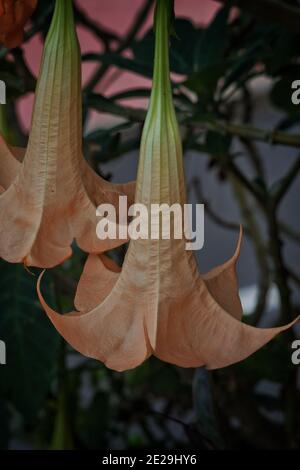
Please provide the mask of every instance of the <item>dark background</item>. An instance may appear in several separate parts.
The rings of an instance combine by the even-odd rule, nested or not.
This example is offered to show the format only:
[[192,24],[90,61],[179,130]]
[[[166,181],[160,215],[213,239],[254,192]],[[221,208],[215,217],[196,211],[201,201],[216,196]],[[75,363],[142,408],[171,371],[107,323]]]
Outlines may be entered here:
[[[229,258],[235,249],[239,223],[243,224],[246,232],[239,264],[239,277],[246,322],[253,324],[283,323],[299,313],[300,254],[299,193],[299,157],[300,137],[292,146],[290,136],[299,132],[300,108],[291,103],[291,83],[300,77],[300,6],[298,2],[278,2],[271,8],[272,1],[263,1],[254,9],[254,1],[220,2],[218,13],[205,27],[194,23],[192,18],[177,18],[175,25],[177,37],[172,38],[171,63],[175,83],[174,96],[183,137],[186,172],[190,201],[206,203],[205,247],[199,254],[199,269],[205,271]],[[36,278],[20,267],[1,262],[0,293],[0,339],[6,340],[8,364],[0,367],[0,449],[124,449],[144,447],[218,449],[271,449],[300,448],[300,418],[299,369],[291,361],[293,334],[284,334],[243,363],[212,373],[203,370],[185,370],[151,359],[135,370],[119,374],[74,352],[60,339],[39,306],[35,289]],[[97,18],[91,17],[74,2],[77,24],[92,33],[99,43],[99,52],[93,74],[84,84],[85,156],[96,170],[111,181],[125,181],[135,178],[139,144],[150,81],[123,82],[127,98],[101,92],[101,84],[112,70],[119,75],[130,71],[135,77],[150,78],[152,73],[153,38],[152,31],[140,33],[149,20],[154,2],[145,1],[132,23],[129,33],[109,35]],[[11,51],[0,49],[0,78],[7,83],[8,105],[0,108],[2,127],[4,118],[8,120],[9,140],[16,145],[25,145],[27,140],[26,122],[21,118],[19,101],[35,89],[35,78],[29,66],[30,50],[26,45],[36,36],[43,40],[50,22],[53,2],[40,0],[22,47]],[[71,311],[75,287],[86,256],[76,249],[73,259],[49,272],[49,301],[61,311]],[[121,262],[125,251],[121,249],[114,254]],[[201,2],[195,1],[195,10],[201,9]],[[232,4],[240,4],[241,10],[232,8]],[[90,61],[83,55],[85,66]]]

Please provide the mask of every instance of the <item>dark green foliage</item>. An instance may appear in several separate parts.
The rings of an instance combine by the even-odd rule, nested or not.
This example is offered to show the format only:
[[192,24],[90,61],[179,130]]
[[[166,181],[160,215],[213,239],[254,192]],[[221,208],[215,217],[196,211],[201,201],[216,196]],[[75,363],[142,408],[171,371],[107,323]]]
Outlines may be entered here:
[[58,347],[58,335],[53,329],[39,304],[36,294],[36,277],[25,270],[24,266],[9,264],[1,261],[0,302],[0,330],[1,338],[6,344],[7,365],[1,368],[0,375],[0,393],[2,399],[11,400],[15,407],[29,422],[35,419],[46,398],[55,377]]

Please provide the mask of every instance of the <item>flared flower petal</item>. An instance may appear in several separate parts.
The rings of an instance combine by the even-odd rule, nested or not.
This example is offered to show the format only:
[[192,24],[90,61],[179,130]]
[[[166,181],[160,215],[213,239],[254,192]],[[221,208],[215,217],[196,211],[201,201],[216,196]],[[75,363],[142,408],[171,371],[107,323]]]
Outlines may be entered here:
[[0,43],[3,43],[6,47],[13,48],[18,46],[22,43],[24,34],[24,26],[36,8],[38,0],[0,0]]
[[0,184],[3,189],[7,189],[11,185],[15,178],[20,168],[20,164],[16,158],[13,155],[11,150],[4,140],[0,134]]
[[[66,315],[60,315],[46,305],[40,290],[41,276],[38,285],[38,295],[49,318],[60,333],[72,346],[83,354],[98,359],[112,369],[121,371],[135,367],[152,354],[164,361],[184,367],[205,366],[209,368],[224,367],[244,359],[264,345],[276,335],[292,326],[295,322],[279,328],[259,329],[244,324],[240,321],[242,313],[239,297],[235,266],[240,251],[241,235],[235,255],[231,260],[203,276],[199,274],[196,259],[192,251],[186,251],[186,239],[177,239],[174,235],[169,238],[131,240],[121,272],[103,257],[90,256],[87,262],[78,287],[76,306],[79,310]],[[154,78],[151,99],[142,137],[136,195],[136,202],[145,205],[151,215],[151,204],[184,204],[186,200],[181,142],[173,104],[169,75],[168,32],[171,0],[157,0],[156,21],[156,44]],[[105,283],[98,281],[105,278]]]
[[127,193],[129,201],[133,199],[134,187],[132,183],[125,185],[114,185],[107,182],[94,173],[82,156],[82,129],[81,72],[80,51],[75,29],[71,0],[57,0],[52,23],[46,40],[36,94],[32,124],[28,146],[22,163],[16,173],[16,159],[12,153],[21,158],[23,152],[18,149],[8,149],[4,142],[0,142],[0,154],[1,168],[7,162],[7,175],[1,169],[0,183],[6,190],[0,197],[0,256],[10,262],[23,262],[27,265],[47,268],[59,264],[72,254],[71,245],[74,238],[83,250],[92,253],[99,253],[124,243],[124,240],[99,240],[96,233],[97,222],[96,209],[100,203],[118,204],[120,195]]

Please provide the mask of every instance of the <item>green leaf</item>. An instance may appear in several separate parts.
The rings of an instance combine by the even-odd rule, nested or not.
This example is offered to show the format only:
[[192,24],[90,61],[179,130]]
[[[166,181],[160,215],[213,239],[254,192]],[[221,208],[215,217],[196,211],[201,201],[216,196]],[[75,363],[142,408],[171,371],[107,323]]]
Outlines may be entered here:
[[105,438],[113,413],[113,409],[111,405],[111,399],[109,394],[99,390],[94,397],[89,407],[85,410],[81,410],[77,418],[77,426],[80,437],[88,449],[99,449],[99,445],[105,447]]
[[231,85],[236,82],[237,87],[242,85],[249,75],[254,68],[257,62],[257,54],[259,51],[259,45],[255,44],[246,52],[241,55],[242,56],[237,56],[232,62],[232,66],[228,72],[223,84],[222,89],[223,91]]
[[140,63],[146,63],[149,68],[153,68],[154,56],[154,34],[152,29],[145,34],[143,38],[134,42],[131,47],[134,56],[134,60]]
[[212,390],[209,373],[206,369],[202,368],[196,370],[194,378],[194,405],[197,421],[197,426],[202,435],[212,443],[214,447],[220,449],[224,448],[224,443],[220,433],[215,411],[212,394]]
[[69,397],[65,388],[64,388],[59,392],[58,403],[58,407],[54,426],[54,430],[52,438],[51,450],[74,450],[73,433],[71,427],[71,422],[70,418],[71,410],[71,405],[69,401],[68,402]]
[[223,135],[219,133],[213,131],[209,131],[207,134],[206,139],[206,151],[212,155],[219,156],[225,156],[229,153],[232,140],[232,137],[229,135]]
[[[202,30],[200,29],[197,30],[191,22],[185,19],[177,18],[174,24],[174,28],[176,33],[175,37],[171,36],[170,59],[170,67],[172,72],[184,75],[188,75],[193,72],[195,48],[198,38],[200,37]],[[135,59],[140,62],[147,62],[148,66],[152,67],[154,56],[154,36],[152,28],[141,40],[137,41],[132,45],[132,49]]]
[[195,49],[194,64],[194,70],[199,71],[211,66],[219,63],[224,60],[224,55],[227,43],[227,26],[230,10],[230,6],[224,6],[216,15],[210,24],[199,38],[198,43]]
[[285,29],[281,29],[277,28],[276,33],[272,42],[272,47],[271,51],[267,56],[264,61],[267,73],[273,76],[279,73],[282,68],[286,65],[289,64],[294,56],[298,56],[299,53],[298,48],[298,37],[290,33]]
[[189,75],[194,72],[194,58],[196,45],[202,33],[202,29],[196,29],[190,21],[183,19],[176,19],[175,25],[176,37],[171,37],[170,60],[170,67],[173,72],[184,75]]
[[195,92],[201,96],[209,98],[213,97],[218,81],[225,71],[227,64],[224,62],[213,65],[207,67],[196,73],[192,75],[183,83],[186,87]]
[[145,118],[145,112],[143,109],[139,109],[131,107],[127,107],[120,104],[102,95],[94,93],[90,93],[84,96],[84,106],[97,110],[99,112],[114,114],[123,117],[127,120],[136,121],[143,121]]
[[110,96],[110,99],[114,101],[117,100],[129,99],[134,98],[132,99],[139,98],[149,98],[149,97],[151,93],[151,89],[147,88],[135,88],[133,89],[125,90]]
[[205,99],[212,99],[214,95],[219,79],[224,75],[229,63],[225,58],[225,52],[227,41],[227,25],[230,9],[230,7],[225,6],[218,12],[210,25],[199,35],[199,39],[194,52],[194,64],[193,68],[195,72],[187,80],[184,85]]
[[9,442],[10,428],[9,424],[10,414],[6,403],[1,400],[0,405],[0,450],[7,450]]
[[36,277],[27,272],[22,265],[9,264],[1,261],[0,302],[0,338],[6,343],[6,365],[0,368],[0,393],[2,398],[6,397],[29,421],[35,417],[48,392],[55,373],[59,337],[55,330],[42,310],[37,299],[36,288]]
[[104,53],[102,54],[91,53],[83,55],[83,61],[94,61],[100,62],[104,65],[113,65],[123,70],[126,70],[146,77],[151,78],[153,74],[153,67],[150,66],[150,64],[144,61],[140,61],[135,59],[131,59],[123,56],[116,53]]
[[14,63],[6,60],[0,60],[0,80],[4,81],[7,89],[6,93],[8,98],[12,99],[13,98],[17,98],[25,92],[25,88],[24,79],[21,78],[17,72],[16,68]]
[[118,125],[111,128],[105,129],[99,129],[94,131],[90,133],[85,137],[85,141],[88,142],[102,143],[112,136],[119,133],[123,131],[131,128],[135,123],[130,122],[126,122]]

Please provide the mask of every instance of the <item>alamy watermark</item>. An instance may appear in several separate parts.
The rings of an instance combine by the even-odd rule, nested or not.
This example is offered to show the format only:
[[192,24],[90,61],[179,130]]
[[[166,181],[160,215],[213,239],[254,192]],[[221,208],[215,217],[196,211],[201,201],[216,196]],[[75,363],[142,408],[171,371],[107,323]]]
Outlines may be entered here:
[[149,206],[138,203],[131,205],[127,210],[127,196],[119,196],[119,203],[118,212],[114,204],[102,204],[97,208],[96,215],[101,218],[97,225],[96,229],[97,237],[102,240],[109,239],[114,240],[116,239],[125,240],[152,239],[150,240],[184,239],[186,250],[199,250],[203,248],[204,244],[204,204],[183,204],[175,203],[171,205],[167,204],[150,204]]
[[[6,345],[4,341],[0,340],[0,365],[6,365]],[[4,81],[0,80],[0,104],[6,104],[6,85]]]
[[0,104],[6,104],[6,85],[4,81],[0,80]]
[[292,353],[291,360],[294,365],[300,365],[300,340],[294,340],[291,347],[292,347],[293,350],[296,350]]
[[[0,365],[6,365],[6,345],[4,341],[0,340]],[[0,80],[0,103],[1,105],[6,104],[6,85],[4,81]]]
[[0,365],[6,365],[6,346],[5,342],[0,340]]

